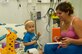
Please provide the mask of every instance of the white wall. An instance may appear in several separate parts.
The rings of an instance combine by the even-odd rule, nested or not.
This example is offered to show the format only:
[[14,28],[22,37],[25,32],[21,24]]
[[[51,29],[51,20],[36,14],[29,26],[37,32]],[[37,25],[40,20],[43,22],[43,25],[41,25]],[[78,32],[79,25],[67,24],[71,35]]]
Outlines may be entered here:
[[[18,3],[17,0],[9,0],[8,2],[4,4],[0,2],[0,20],[1,18],[0,22],[5,23],[19,23],[19,24],[24,22],[25,20],[29,18],[28,15],[29,17],[27,10],[27,0],[20,0]],[[21,7],[19,7],[19,4],[21,4]]]
[[79,0],[79,6],[78,4],[79,8],[78,6],[79,10],[79,16],[82,20],[82,0]]
[[67,0],[71,2],[74,8],[74,15],[75,15],[82,19],[82,0]]

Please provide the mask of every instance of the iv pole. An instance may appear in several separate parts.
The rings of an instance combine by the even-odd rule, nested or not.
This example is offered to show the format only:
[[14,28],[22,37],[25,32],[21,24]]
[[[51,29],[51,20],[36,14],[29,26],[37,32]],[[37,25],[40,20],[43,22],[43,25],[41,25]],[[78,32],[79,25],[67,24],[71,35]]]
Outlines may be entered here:
[[38,43],[39,48],[42,48],[42,46],[39,42],[39,37],[37,35],[37,26],[36,22],[37,24],[36,19],[36,2],[37,1],[33,0],[32,1],[33,5],[32,3],[33,7],[32,5],[33,9],[33,12],[31,13],[32,15],[30,16],[32,16],[31,20],[33,20],[35,24],[35,31],[36,37],[35,35],[34,40],[37,40],[37,45]]

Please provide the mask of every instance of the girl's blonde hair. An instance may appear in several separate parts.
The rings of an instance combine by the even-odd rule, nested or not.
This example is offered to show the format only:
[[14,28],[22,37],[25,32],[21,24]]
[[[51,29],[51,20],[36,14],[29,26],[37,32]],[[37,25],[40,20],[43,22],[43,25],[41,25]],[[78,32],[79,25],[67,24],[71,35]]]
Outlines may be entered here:
[[31,20],[27,20],[24,22],[25,28],[26,30],[28,23],[33,22],[31,23],[35,23]]

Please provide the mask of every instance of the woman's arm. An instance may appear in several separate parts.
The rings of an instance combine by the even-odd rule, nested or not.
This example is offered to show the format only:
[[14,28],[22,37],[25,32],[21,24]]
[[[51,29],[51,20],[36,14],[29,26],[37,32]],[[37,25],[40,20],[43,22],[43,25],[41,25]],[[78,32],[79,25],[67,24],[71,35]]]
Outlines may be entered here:
[[82,20],[78,19],[80,18],[75,18],[73,22],[73,24],[74,30],[77,35],[79,38],[80,39],[71,39],[71,43],[78,45],[82,45]]

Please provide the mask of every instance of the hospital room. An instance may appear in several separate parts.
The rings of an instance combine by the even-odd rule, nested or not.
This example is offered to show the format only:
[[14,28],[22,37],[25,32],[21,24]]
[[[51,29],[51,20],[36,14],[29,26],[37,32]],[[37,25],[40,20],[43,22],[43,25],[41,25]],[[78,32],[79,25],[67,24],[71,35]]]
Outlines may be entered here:
[[0,54],[82,54],[82,0],[0,0]]

